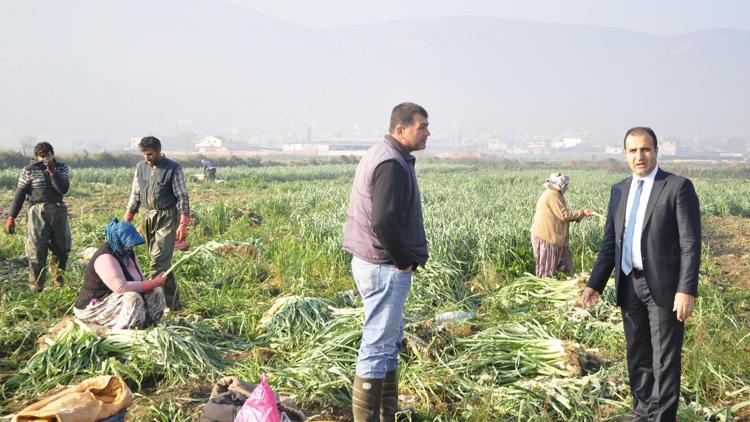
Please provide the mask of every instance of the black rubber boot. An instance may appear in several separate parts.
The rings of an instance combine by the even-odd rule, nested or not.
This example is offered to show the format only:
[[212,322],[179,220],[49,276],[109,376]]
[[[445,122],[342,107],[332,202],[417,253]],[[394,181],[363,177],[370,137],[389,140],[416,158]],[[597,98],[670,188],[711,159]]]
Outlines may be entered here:
[[394,369],[386,374],[383,384],[380,412],[380,422],[391,422],[395,421],[395,415],[398,410],[398,370]]
[[366,379],[355,376],[354,381],[352,395],[352,409],[354,422],[379,422],[380,414],[381,399],[383,387],[383,379]]

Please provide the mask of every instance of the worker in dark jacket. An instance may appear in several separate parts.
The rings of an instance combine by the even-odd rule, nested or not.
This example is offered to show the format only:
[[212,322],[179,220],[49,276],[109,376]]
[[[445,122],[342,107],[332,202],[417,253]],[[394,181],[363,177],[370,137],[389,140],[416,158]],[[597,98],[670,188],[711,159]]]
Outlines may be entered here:
[[39,293],[43,290],[47,275],[47,252],[52,251],[49,270],[57,286],[63,286],[63,275],[58,270],[65,271],[71,246],[71,235],[68,223],[67,207],[63,199],[69,188],[69,166],[55,159],[53,146],[47,142],[40,142],[34,148],[36,161],[23,169],[19,177],[15,193],[8,214],[6,229],[9,234],[15,234],[15,220],[23,205],[24,199],[28,202],[26,251],[30,265],[29,283],[31,288]]
[[[141,139],[139,145],[145,160],[138,163],[134,176],[131,194],[123,221],[131,222],[141,206],[143,207],[142,225],[150,260],[151,276],[167,272],[171,265],[176,240],[181,243],[186,240],[190,223],[189,210],[189,201],[184,174],[180,165],[164,156],[161,150],[161,142],[155,137],[149,136]],[[172,272],[163,288],[167,307],[174,310],[180,307],[179,292]]]
[[206,159],[201,159],[201,162],[204,176],[204,180],[211,182],[215,181],[216,177],[216,164],[212,160]]

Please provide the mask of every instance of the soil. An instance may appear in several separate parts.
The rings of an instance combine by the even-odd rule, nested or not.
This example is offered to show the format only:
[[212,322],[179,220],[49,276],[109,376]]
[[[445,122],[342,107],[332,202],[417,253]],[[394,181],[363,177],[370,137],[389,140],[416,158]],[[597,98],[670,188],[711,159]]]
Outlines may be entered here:
[[711,248],[712,255],[717,272],[714,278],[721,283],[728,283],[750,289],[750,245],[747,240],[750,239],[750,219],[741,217],[707,217],[704,229],[706,239]]
[[[716,272],[713,277],[718,283],[729,284],[746,289],[750,289],[750,243],[746,240],[750,239],[750,219],[741,217],[707,217],[704,229],[704,235],[710,247]],[[746,407],[734,415],[736,421],[750,421],[750,408]]]

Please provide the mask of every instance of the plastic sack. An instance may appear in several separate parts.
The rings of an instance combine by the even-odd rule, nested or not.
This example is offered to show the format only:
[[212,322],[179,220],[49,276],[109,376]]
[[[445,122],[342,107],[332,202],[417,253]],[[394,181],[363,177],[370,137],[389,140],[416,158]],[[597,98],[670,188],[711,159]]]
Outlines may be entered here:
[[233,422],[282,422],[278,410],[275,394],[268,383],[264,373],[260,382],[247,399],[236,416]]

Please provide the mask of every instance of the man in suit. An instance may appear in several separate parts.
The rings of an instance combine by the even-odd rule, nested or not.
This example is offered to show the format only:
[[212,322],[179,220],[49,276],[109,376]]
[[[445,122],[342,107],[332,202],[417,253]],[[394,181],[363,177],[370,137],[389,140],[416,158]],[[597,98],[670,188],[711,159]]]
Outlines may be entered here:
[[684,334],[684,323],[692,314],[698,289],[698,277],[701,249],[701,223],[698,197],[690,180],[661,170],[657,164],[658,142],[653,130],[647,127],[636,127],[627,131],[624,141],[625,156],[633,175],[612,187],[605,229],[598,257],[581,299],[584,306],[588,308],[595,304],[614,269],[617,304],[621,307],[627,347],[627,358],[630,384],[634,400],[633,412],[636,421],[675,421],[680,392],[681,352]]

